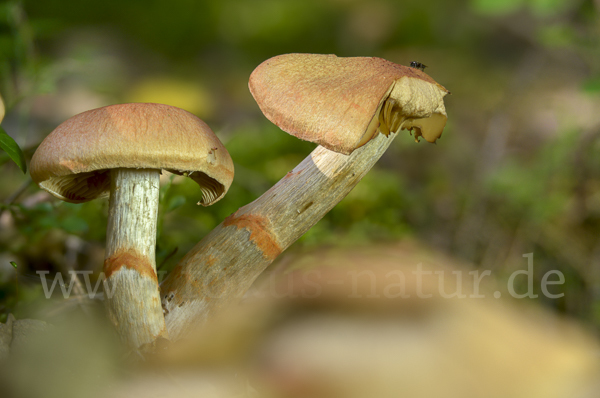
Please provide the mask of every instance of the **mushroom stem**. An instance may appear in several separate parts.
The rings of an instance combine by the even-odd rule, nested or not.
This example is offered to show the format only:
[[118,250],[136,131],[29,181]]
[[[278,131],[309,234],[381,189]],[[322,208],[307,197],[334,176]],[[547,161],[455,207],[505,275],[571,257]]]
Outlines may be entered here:
[[121,168],[111,170],[111,184],[104,270],[107,284],[105,291],[106,301],[109,317],[123,340],[131,346],[137,348],[154,341],[159,337],[167,337],[163,313],[160,302],[155,260],[155,253],[159,196],[159,181],[160,171],[151,169],[128,169]]
[[347,155],[340,154],[319,146],[310,155],[257,200],[241,208],[226,219],[193,248],[180,262],[161,285],[161,293],[169,337],[173,340],[181,339],[192,327],[201,324],[223,307],[241,298],[254,281],[277,256],[305,233],[350,192],[383,154],[397,134],[392,131],[388,137],[380,133],[364,146]]

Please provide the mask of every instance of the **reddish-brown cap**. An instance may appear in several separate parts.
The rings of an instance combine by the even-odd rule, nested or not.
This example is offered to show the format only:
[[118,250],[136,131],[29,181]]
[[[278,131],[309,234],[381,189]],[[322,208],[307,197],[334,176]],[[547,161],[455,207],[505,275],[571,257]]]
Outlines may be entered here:
[[204,122],[187,111],[168,105],[145,103],[134,103],[109,106],[84,112],[69,119],[60,125],[44,139],[34,154],[30,164],[31,178],[43,189],[66,202],[79,203],[109,194],[110,185],[110,168],[162,169],[179,174],[187,175],[200,185],[203,195],[200,203],[206,206],[214,203],[225,195],[233,179],[233,162],[228,152],[216,136]]
[[421,70],[396,64],[383,59],[362,57],[344,58],[333,55],[307,54],[285,54],[266,60],[254,70],[250,77],[249,88],[261,110],[268,119],[285,131],[299,138],[317,143],[333,151],[348,154],[366,143],[379,131],[385,134],[402,129],[414,131],[416,140],[420,135],[430,142],[435,142],[442,132],[447,119],[443,98],[449,92]]

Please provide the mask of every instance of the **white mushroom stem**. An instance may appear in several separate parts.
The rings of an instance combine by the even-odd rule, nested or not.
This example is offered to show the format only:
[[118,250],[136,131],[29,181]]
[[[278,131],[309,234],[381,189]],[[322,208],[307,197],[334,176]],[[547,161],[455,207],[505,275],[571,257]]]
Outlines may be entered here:
[[155,252],[159,195],[159,170],[141,169],[113,169],[111,173],[111,185],[107,234],[107,243],[104,266],[107,285],[105,290],[106,304],[109,316],[123,340],[132,347],[137,348],[154,341],[159,337],[167,337],[164,318],[160,301],[155,260]]

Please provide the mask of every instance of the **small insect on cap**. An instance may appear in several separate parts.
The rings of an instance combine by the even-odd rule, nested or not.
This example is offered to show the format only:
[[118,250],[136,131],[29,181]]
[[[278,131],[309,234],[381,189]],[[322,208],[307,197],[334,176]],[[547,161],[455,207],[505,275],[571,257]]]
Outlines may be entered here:
[[120,168],[145,169],[162,169],[181,175],[187,175],[200,185],[203,194],[201,204],[207,206],[217,201],[225,195],[233,179],[233,162],[228,152],[210,128],[200,119],[188,112],[172,106],[148,103],[132,103],[109,106],[85,112],[72,117],[60,125],[44,139],[32,157],[30,168],[31,178],[43,189],[66,202],[79,203],[108,195],[110,188],[110,169]]
[[386,134],[404,129],[413,131],[416,141],[421,136],[431,143],[440,137],[447,120],[443,99],[449,92],[421,70],[393,63],[384,59],[362,57],[344,58],[333,55],[305,54],[287,54],[274,57],[265,61],[254,70],[250,77],[249,88],[261,110],[269,120],[285,131],[299,138],[320,144],[328,149],[348,155],[359,147],[365,144],[379,132]]
[[422,72],[428,66],[426,65],[425,65],[420,62],[416,61],[412,61],[410,64],[410,67],[420,69]]

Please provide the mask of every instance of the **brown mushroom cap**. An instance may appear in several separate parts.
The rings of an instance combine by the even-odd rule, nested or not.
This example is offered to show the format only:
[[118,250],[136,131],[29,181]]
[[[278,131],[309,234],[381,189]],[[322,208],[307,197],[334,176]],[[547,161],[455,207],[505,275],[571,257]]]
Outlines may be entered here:
[[233,180],[233,162],[228,152],[210,128],[200,119],[188,112],[172,106],[148,103],[132,103],[104,107],[84,112],[72,117],[60,125],[44,139],[34,154],[30,164],[31,178],[43,189],[66,202],[79,203],[108,195],[110,187],[110,168],[163,169],[174,173],[187,175],[200,185],[203,195],[200,203],[205,206],[213,204],[225,195]]
[[414,131],[416,141],[420,135],[430,142],[435,142],[442,132],[447,119],[443,99],[449,92],[421,70],[396,64],[383,59],[362,57],[344,58],[333,55],[307,54],[285,54],[266,60],[254,70],[250,77],[249,88],[261,110],[268,119],[285,131],[301,139],[314,142],[334,151],[347,154],[366,143],[379,131],[387,135],[391,131],[405,129]]

